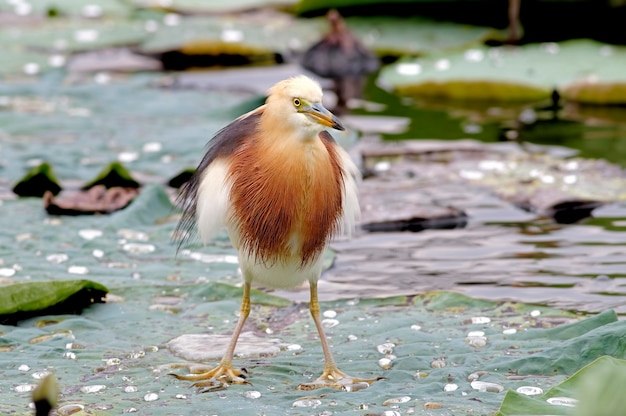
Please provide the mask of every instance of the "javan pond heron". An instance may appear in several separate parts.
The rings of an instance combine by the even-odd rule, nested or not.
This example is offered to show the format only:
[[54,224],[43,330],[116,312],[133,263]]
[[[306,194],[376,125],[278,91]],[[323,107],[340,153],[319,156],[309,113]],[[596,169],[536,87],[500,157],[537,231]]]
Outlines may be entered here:
[[345,130],[340,121],[322,105],[322,90],[319,84],[306,76],[297,76],[280,82],[269,89],[266,104],[238,118],[218,132],[209,143],[208,150],[191,179],[184,186],[181,195],[183,214],[177,230],[188,234],[196,228],[205,244],[225,225],[233,245],[238,251],[239,264],[244,278],[243,294],[240,315],[230,342],[217,368],[199,374],[175,375],[178,379],[194,381],[196,386],[209,390],[233,383],[246,384],[243,371],[234,368],[232,362],[237,341],[250,311],[250,290],[252,284],[275,288],[295,287],[308,280],[310,287],[310,311],[321,341],[325,362],[321,376],[312,382],[298,385],[299,390],[309,390],[322,387],[345,388],[350,385],[371,383],[379,379],[362,379],[349,376],[338,369],[328,345],[320,317],[317,283],[322,271],[322,255],[333,236],[350,234],[359,215],[356,181],[360,173],[348,155],[325,129]]

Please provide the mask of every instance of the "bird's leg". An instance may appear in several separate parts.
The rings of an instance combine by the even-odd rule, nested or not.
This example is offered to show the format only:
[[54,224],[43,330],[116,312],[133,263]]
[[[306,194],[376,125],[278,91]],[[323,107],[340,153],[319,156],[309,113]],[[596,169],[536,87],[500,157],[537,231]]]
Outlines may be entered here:
[[231,384],[249,384],[244,378],[247,371],[235,369],[232,364],[237,341],[250,311],[250,285],[247,281],[244,285],[244,289],[239,318],[231,339],[224,355],[217,367],[205,372],[184,375],[170,374],[180,380],[194,381],[193,386],[201,388],[203,392],[215,390],[223,388]]
[[350,391],[365,388],[374,382],[382,378],[367,379],[355,378],[344,373],[338,369],[328,344],[323,328],[320,317],[320,310],[317,292],[317,282],[310,282],[310,311],[319,335],[324,355],[325,364],[321,376],[311,383],[304,383],[297,386],[297,390],[311,390],[319,388],[328,387]]

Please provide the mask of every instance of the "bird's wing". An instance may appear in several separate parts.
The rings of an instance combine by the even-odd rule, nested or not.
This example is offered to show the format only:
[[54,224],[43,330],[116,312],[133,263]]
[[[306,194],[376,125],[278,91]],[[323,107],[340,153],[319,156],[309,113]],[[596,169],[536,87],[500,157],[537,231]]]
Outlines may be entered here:
[[229,186],[227,182],[229,156],[248,138],[253,136],[257,128],[259,119],[264,109],[264,105],[254,110],[241,116],[219,131],[209,142],[204,156],[193,175],[183,186],[177,202],[183,211],[182,216],[176,228],[175,238],[179,240],[179,249],[196,238],[199,232],[201,238],[205,243],[217,234],[225,224],[229,207]]
[[339,163],[342,170],[342,213],[337,225],[336,235],[341,236],[351,236],[360,218],[361,213],[358,198],[358,184],[361,179],[361,173],[349,154],[339,145],[328,131],[321,131],[320,138],[331,145],[339,158]]
[[343,187],[342,210],[342,215],[338,235],[351,236],[357,224],[360,219],[361,213],[358,197],[358,184],[361,179],[361,172],[355,164],[350,156],[341,146],[337,144],[337,152],[340,157],[343,170]]

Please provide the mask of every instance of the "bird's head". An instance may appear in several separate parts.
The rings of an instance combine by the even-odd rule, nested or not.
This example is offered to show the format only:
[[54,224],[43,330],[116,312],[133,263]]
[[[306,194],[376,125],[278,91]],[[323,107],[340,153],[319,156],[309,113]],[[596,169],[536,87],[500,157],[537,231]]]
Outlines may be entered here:
[[322,90],[319,84],[310,78],[300,75],[280,82],[269,89],[266,110],[296,131],[301,132],[299,136],[305,140],[316,136],[327,127],[339,130],[345,130],[343,124],[328,110],[322,104]]

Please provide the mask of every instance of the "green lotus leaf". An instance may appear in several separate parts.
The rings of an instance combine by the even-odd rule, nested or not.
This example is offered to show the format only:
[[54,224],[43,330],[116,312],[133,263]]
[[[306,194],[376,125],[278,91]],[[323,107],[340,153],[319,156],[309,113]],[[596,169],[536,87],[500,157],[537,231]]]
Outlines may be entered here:
[[88,280],[63,280],[59,281],[42,281],[18,283],[2,286],[0,292],[0,321],[4,323],[12,323],[28,317],[40,314],[53,314],[74,313],[78,312],[90,304],[100,302],[102,298],[108,291],[106,287],[98,283]]

